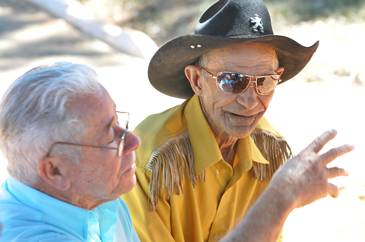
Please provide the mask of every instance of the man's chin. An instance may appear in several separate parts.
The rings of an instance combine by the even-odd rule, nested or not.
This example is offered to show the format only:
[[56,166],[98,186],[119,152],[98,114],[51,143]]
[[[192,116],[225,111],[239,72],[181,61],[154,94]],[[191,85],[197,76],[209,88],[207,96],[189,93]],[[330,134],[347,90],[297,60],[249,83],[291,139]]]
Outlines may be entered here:
[[231,136],[236,138],[238,139],[242,139],[247,137],[251,135],[251,134],[254,130],[256,126],[257,125],[250,125],[252,126],[239,127],[241,126],[232,127],[229,129],[227,133]]
[[122,195],[126,193],[127,193],[133,189],[136,184],[136,177],[134,173],[132,176],[128,178],[128,180],[123,182],[123,186],[121,190],[121,194],[119,195]]
[[255,129],[259,121],[262,117],[264,113],[263,112],[255,116],[255,118],[249,123],[244,122],[240,122],[236,120],[233,120],[236,122],[230,122],[228,128],[226,125],[226,133],[227,133],[231,136],[236,138],[241,139],[251,135],[251,134]]
[[134,174],[127,178],[125,178],[125,177],[120,180],[120,182],[117,187],[115,187],[113,191],[111,193],[111,199],[109,200],[113,200],[116,199],[132,190],[136,184],[136,178],[135,174]]

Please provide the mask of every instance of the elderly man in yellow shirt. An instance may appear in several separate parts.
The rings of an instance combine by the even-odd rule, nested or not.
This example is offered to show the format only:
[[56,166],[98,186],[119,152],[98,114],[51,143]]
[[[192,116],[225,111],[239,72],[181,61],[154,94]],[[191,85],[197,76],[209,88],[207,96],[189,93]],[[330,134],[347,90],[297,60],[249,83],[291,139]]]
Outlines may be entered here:
[[[136,129],[135,133],[141,137],[142,145],[137,151],[137,187],[123,197],[130,208],[135,226],[141,240],[150,242],[187,241],[216,241],[222,238],[244,218],[248,210],[268,185],[274,173],[292,155],[288,144],[263,116],[269,105],[277,85],[290,79],[300,72],[310,59],[318,46],[318,42],[310,47],[304,47],[290,38],[273,34],[269,13],[261,0],[221,0],[212,5],[202,16],[194,34],[177,37],[161,47],[152,58],[149,67],[149,79],[153,86],[164,94],[188,99],[180,105],[145,119]],[[338,188],[330,186],[328,193],[335,196]],[[297,179],[294,174],[287,179]]]

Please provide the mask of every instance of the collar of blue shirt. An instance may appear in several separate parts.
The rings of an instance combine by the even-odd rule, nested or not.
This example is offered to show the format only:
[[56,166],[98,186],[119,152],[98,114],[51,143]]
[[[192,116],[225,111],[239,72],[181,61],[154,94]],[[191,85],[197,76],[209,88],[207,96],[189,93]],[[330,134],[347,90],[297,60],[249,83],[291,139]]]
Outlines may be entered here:
[[93,238],[97,238],[102,241],[114,241],[116,237],[133,237],[133,242],[138,240],[132,225],[128,209],[124,203],[119,199],[105,203],[92,210],[87,210],[70,204],[50,196],[20,182],[13,178],[8,178],[5,182],[0,192],[0,208],[4,225],[5,226],[10,222],[14,228],[14,221],[20,221],[23,227],[25,222],[28,224],[44,224],[49,227],[55,228],[59,232],[72,236],[84,241]]

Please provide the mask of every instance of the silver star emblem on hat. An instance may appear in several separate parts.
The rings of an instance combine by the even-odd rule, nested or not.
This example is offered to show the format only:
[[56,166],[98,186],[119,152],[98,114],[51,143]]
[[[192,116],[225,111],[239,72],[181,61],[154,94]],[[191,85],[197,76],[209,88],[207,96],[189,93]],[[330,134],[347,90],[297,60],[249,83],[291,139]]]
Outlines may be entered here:
[[250,26],[253,32],[257,32],[264,33],[264,29],[263,25],[262,20],[257,13],[256,15],[255,13],[254,17],[251,17],[249,21],[250,22]]

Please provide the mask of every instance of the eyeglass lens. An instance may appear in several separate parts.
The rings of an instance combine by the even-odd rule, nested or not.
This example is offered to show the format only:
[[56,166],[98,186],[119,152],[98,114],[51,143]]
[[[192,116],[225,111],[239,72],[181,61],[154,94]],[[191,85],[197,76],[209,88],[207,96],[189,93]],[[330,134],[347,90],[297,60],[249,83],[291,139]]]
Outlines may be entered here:
[[128,130],[124,129],[123,130],[121,134],[119,143],[118,148],[118,157],[120,157],[122,155],[124,146],[124,142],[127,131]]
[[[247,89],[249,85],[250,81],[250,76],[239,73],[233,73],[223,72],[218,74],[217,79],[218,85],[222,91],[230,93],[240,93]],[[264,95],[270,93],[274,89],[278,82],[280,75],[269,75],[267,76],[261,76],[256,78],[256,89],[258,93]]]
[[123,152],[124,144],[125,137],[127,133],[129,122],[129,113],[127,112],[117,112],[117,122],[120,128],[121,126],[122,130],[119,137],[118,152],[117,150],[119,158],[121,156]]

